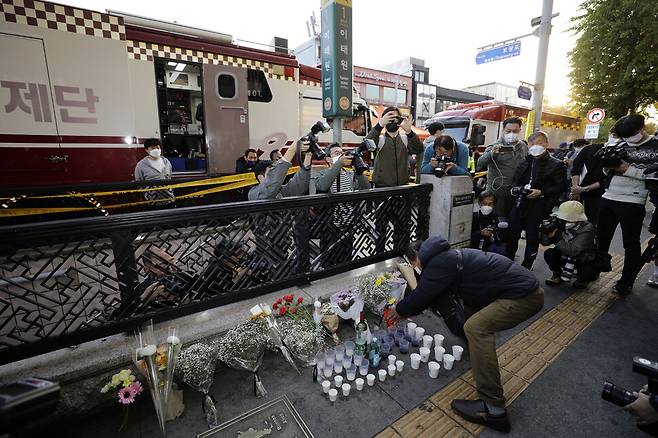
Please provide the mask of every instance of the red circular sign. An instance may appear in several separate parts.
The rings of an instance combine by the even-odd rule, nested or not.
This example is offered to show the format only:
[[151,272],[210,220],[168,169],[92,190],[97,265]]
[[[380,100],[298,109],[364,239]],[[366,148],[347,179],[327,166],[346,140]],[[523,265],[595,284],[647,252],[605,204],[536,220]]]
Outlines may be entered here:
[[589,111],[587,115],[587,119],[590,124],[598,124],[602,122],[605,117],[605,110],[601,108],[594,108]]

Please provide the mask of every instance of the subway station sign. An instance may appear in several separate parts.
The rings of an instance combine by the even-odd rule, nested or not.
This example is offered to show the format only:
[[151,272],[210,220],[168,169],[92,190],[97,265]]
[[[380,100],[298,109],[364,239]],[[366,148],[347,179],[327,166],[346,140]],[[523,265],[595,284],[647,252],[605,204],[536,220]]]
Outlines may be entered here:
[[321,41],[323,117],[352,117],[352,89],[353,75],[352,52],[352,0],[322,0],[321,19]]

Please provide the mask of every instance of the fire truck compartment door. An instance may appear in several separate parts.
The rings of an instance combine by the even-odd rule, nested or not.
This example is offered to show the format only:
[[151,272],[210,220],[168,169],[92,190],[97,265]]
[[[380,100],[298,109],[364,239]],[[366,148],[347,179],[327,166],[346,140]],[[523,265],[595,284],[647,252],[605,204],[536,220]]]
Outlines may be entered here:
[[208,147],[208,165],[210,174],[225,173],[234,173],[236,160],[243,155],[249,144],[248,92],[247,69],[238,67],[207,64],[203,64],[203,92],[206,139]]
[[55,173],[65,170],[67,157],[61,153],[58,130],[54,110],[52,89],[49,78],[44,44],[42,39],[0,33],[0,53],[6,55],[0,73],[0,148],[2,152],[0,163],[0,182],[7,179],[17,183],[16,177],[23,181],[23,173],[27,179],[37,178],[44,183],[53,182],[57,179]]

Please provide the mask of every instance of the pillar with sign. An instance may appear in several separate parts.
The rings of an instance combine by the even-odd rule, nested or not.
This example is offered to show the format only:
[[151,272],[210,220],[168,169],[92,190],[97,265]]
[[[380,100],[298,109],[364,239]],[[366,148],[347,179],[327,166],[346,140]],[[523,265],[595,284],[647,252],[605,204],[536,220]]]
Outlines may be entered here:
[[352,0],[322,0],[321,19],[322,98],[323,118],[334,118],[333,133],[335,142],[342,143],[342,118],[352,118],[353,74],[352,53]]

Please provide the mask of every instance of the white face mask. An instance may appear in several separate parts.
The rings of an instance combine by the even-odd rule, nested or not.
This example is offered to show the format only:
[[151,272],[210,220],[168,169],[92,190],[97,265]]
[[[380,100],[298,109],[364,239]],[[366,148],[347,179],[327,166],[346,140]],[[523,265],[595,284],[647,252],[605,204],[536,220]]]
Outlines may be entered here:
[[635,144],[639,143],[642,139],[643,138],[643,134],[642,131],[641,131],[636,134],[630,137],[629,137],[623,139],[629,144]]
[[161,155],[161,149],[157,148],[158,149],[153,149],[148,152],[151,157],[155,158],[159,158]]
[[513,144],[518,142],[519,134],[514,132],[504,133],[503,138],[504,142],[508,143],[509,144]]
[[484,206],[480,206],[479,211],[484,215],[488,215],[492,213],[494,207],[490,206],[482,205]]
[[618,138],[611,135],[610,135],[606,144],[605,144],[606,146],[615,145],[619,140]]
[[533,156],[534,157],[538,157],[542,155],[546,150],[547,149],[543,146],[539,145],[532,145],[528,150],[529,154]]

